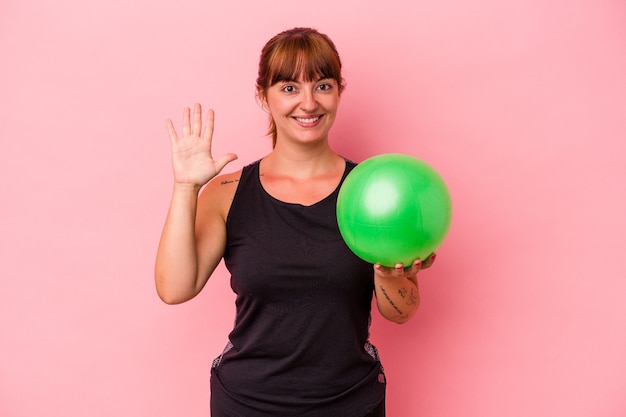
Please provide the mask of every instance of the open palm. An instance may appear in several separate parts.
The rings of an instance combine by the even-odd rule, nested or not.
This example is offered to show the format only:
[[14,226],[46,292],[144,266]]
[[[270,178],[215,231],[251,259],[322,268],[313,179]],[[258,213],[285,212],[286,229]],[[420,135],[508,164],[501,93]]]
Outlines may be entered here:
[[202,125],[202,110],[200,104],[195,104],[192,118],[190,108],[184,108],[182,136],[178,136],[171,119],[166,120],[171,143],[174,177],[175,183],[197,186],[202,186],[219,173],[225,165],[237,158],[236,154],[230,153],[226,154],[217,159],[212,159],[211,148],[214,123],[214,110],[209,110],[207,115],[206,124],[203,132]]

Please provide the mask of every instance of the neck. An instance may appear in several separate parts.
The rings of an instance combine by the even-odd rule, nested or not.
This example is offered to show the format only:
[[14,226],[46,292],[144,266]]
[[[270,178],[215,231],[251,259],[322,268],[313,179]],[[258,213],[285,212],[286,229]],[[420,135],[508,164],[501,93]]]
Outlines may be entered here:
[[268,171],[276,175],[305,178],[327,173],[336,168],[340,161],[343,162],[343,158],[338,155],[325,143],[321,146],[281,146],[279,142],[276,147],[263,160],[264,170]]

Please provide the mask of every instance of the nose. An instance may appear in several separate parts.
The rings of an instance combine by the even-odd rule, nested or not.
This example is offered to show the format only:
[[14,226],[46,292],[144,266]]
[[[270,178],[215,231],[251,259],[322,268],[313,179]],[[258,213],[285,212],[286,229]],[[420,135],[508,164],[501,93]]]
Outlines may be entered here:
[[312,112],[317,109],[318,105],[315,95],[313,90],[308,88],[302,90],[301,98],[300,109],[305,112]]

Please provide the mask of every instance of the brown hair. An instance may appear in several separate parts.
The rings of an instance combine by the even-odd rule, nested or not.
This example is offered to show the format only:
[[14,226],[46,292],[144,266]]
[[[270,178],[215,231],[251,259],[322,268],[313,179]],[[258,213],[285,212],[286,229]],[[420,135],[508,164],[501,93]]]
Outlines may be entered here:
[[[310,28],[294,28],[280,33],[268,41],[262,50],[259,65],[257,84],[257,91],[262,100],[270,87],[278,82],[298,80],[301,76],[305,82],[314,81],[321,78],[335,79],[339,87],[339,95],[345,87],[341,72],[341,60],[334,44],[328,36]],[[273,144],[275,147],[277,135],[275,124],[270,115],[268,134],[272,134]]]

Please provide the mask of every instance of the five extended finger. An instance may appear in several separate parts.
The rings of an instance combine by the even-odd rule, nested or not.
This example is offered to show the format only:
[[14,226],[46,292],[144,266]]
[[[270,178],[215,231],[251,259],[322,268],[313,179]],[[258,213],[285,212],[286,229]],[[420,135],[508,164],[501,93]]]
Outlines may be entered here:
[[218,173],[219,172],[229,163],[237,159],[239,157],[235,154],[233,153],[229,153],[222,156],[215,161],[216,165],[216,169]]
[[205,127],[205,129],[203,133],[203,139],[204,139],[208,142],[210,146],[214,129],[214,112],[211,108],[207,112],[206,122]]
[[192,134],[195,136],[200,136],[202,128],[202,112],[201,105],[197,103],[194,106],[193,122],[192,129]]
[[187,136],[191,133],[190,118],[190,109],[189,107],[185,107],[183,111],[183,128],[182,133],[183,131],[183,137]]
[[178,137],[171,119],[166,119],[166,124],[168,131],[171,143],[174,144],[178,139]]

